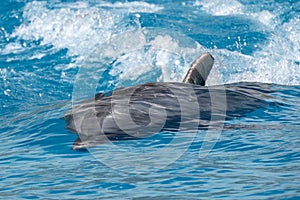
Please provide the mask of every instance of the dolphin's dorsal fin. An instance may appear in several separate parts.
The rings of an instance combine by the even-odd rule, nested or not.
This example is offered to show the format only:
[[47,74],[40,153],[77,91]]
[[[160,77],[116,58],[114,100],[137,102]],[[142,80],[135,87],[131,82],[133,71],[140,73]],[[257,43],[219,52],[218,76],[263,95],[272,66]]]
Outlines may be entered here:
[[214,59],[210,53],[206,53],[204,54],[203,54],[199,57],[191,64],[190,68],[185,77],[183,80],[184,83],[189,83],[198,85],[205,86],[205,83],[214,63]]

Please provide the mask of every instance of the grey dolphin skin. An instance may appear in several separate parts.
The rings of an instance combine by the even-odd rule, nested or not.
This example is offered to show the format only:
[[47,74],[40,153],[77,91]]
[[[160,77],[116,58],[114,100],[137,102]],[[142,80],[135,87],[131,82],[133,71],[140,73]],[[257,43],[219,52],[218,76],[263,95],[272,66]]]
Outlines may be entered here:
[[214,59],[209,53],[205,53],[194,61],[182,82],[155,82],[117,89],[109,92],[96,94],[94,98],[81,103],[65,113],[64,118],[67,124],[66,128],[79,136],[73,144],[73,149],[83,149],[105,143],[110,141],[139,139],[144,138],[153,134],[165,131],[189,131],[206,130],[214,125],[223,124],[225,120],[229,120],[238,117],[244,116],[248,113],[260,108],[268,106],[270,102],[265,100],[272,91],[269,84],[248,83],[244,83],[216,86],[205,86],[205,82],[214,63]]

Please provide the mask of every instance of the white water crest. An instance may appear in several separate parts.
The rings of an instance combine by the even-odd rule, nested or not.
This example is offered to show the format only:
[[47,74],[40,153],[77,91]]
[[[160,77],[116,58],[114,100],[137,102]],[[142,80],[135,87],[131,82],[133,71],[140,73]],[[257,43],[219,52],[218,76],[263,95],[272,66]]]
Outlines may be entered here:
[[[200,7],[200,9],[214,16],[239,16],[248,19],[252,22],[256,23],[258,27],[261,27],[268,36],[266,43],[254,45],[257,49],[252,55],[246,55],[238,51],[230,51],[226,49],[214,49],[213,54],[216,58],[216,64],[209,78],[208,83],[209,85],[247,81],[271,83],[286,85],[300,85],[300,64],[299,60],[300,56],[300,17],[296,15],[296,16],[288,21],[284,21],[280,19],[280,14],[283,12],[280,7],[276,8],[272,11],[258,8],[253,9],[251,6],[242,4],[238,1],[234,0],[224,2],[216,1],[205,1],[196,1],[195,5]],[[239,36],[237,39],[236,44],[239,50],[248,45],[246,40],[241,40]],[[222,82],[215,81],[222,79]]]
[[[164,6],[136,1],[123,3],[119,2],[113,3],[101,1],[93,4],[83,1],[68,3],[52,3],[41,1],[34,1],[26,4],[23,10],[23,20],[21,25],[15,28],[9,39],[18,38],[14,43],[14,39],[0,50],[0,54],[18,54],[14,56],[10,56],[7,61],[27,59],[40,59],[52,52],[67,48],[67,55],[73,59],[69,65],[57,65],[56,69],[63,70],[86,65],[85,60],[91,56],[97,48],[110,39],[129,31],[136,30],[136,35],[129,35],[121,40],[127,40],[129,49],[134,48],[132,43],[137,35],[143,37],[139,21],[140,13],[149,13],[164,12]],[[267,41],[261,44],[255,44],[256,50],[250,55],[246,55],[237,50],[232,52],[225,48],[205,49],[199,43],[198,54],[204,51],[211,51],[216,62],[207,83],[211,85],[245,81],[252,81],[291,85],[300,84],[299,60],[300,56],[300,21],[297,15],[287,21],[280,20],[280,8],[271,10],[245,5],[236,0],[232,0],[224,2],[218,1],[196,0],[193,9],[199,9],[210,15],[225,18],[229,16],[241,17],[257,24],[267,36]],[[179,39],[174,35],[162,33],[156,35],[152,42],[142,41],[139,45],[149,45],[153,51],[144,51],[124,52],[110,70],[109,75],[114,76],[116,80],[113,84],[126,85],[130,82],[139,83],[146,81],[180,81],[187,70],[190,63],[185,62],[181,59],[188,56],[175,53],[169,50],[177,52],[180,47],[181,52],[191,56],[196,54],[195,49],[186,49],[179,45]],[[49,50],[32,51],[22,56],[22,52],[31,50],[25,41],[40,41],[39,46],[54,46]],[[237,37],[235,42],[238,50],[248,45],[248,41]],[[105,70],[108,66],[98,66]],[[160,50],[156,51],[159,46]]]

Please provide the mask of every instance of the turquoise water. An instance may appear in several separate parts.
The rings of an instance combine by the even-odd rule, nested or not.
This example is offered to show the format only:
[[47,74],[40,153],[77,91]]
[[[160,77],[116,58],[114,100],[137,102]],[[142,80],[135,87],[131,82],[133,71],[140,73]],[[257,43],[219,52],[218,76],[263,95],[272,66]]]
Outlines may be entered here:
[[[216,1],[203,0],[183,1],[28,1],[3,0],[0,6],[0,152],[0,198],[5,199],[172,199],[300,199],[300,137],[299,132],[300,122],[300,1],[246,1],[242,0]],[[131,153],[129,158],[123,151],[111,152],[105,147],[98,149],[104,155],[70,150],[76,137],[65,129],[65,122],[61,118],[74,101],[90,97],[93,93],[151,81],[180,81],[192,60],[199,54],[208,51],[215,57],[216,62],[208,81],[208,85],[225,84],[246,81],[271,83],[276,92],[271,95],[280,105],[256,109],[245,117],[226,122],[216,142],[207,153],[201,152],[206,131],[200,131],[183,150],[179,158],[158,169],[152,168],[153,160],[138,166],[130,160],[148,157],[148,151],[153,154],[160,152],[163,156],[165,147],[174,135],[165,133],[141,140],[114,142],[114,146]],[[113,63],[103,57],[108,54],[116,59]],[[109,49],[107,44],[117,44]],[[108,162],[109,158],[118,162]]]

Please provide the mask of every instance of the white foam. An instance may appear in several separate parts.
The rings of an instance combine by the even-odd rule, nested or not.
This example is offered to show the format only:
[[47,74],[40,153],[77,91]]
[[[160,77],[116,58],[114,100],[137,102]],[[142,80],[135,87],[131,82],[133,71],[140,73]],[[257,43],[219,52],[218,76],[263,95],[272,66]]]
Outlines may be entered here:
[[194,5],[196,6],[200,6],[201,8],[200,9],[214,16],[228,16],[241,15],[249,17],[254,19],[267,26],[269,26],[273,27],[275,18],[276,15],[272,14],[270,11],[266,10],[259,10],[255,9],[257,11],[252,11],[254,10],[253,8],[245,6],[243,4],[236,0],[226,0],[228,1],[217,0],[213,1],[209,0],[197,0]]
[[[54,3],[50,7],[48,2],[34,1],[26,4],[23,14],[24,21],[8,38],[17,38],[16,42],[10,42],[4,49],[0,50],[0,54],[16,54],[31,49],[17,39],[28,41],[35,41],[42,40],[40,45],[53,46],[55,50],[68,49],[68,55],[76,59],[69,66],[63,65],[55,66],[59,70],[77,67],[76,63],[86,59],[99,46],[122,30],[131,30],[126,20],[129,13],[156,12],[160,11],[164,7],[139,1],[120,3],[99,2],[92,5],[86,2],[64,3]],[[245,81],[251,81],[268,82],[282,84],[300,84],[300,71],[299,67],[300,57],[300,19],[296,17],[285,23],[278,21],[279,13],[259,9],[254,11],[236,0],[223,1],[197,0],[194,5],[208,13],[216,16],[241,15],[265,27],[270,34],[266,44],[257,44],[259,50],[250,55],[245,55],[239,52],[232,52],[225,49],[217,49],[212,52],[217,61],[208,80],[209,85]],[[140,80],[178,81],[182,79],[190,63],[203,49],[200,45],[196,48],[183,47],[172,34],[159,34],[149,41],[143,38],[145,34],[138,31],[136,33],[119,39],[128,42],[122,42],[123,46],[116,47],[123,49],[123,53],[120,57],[120,51],[115,49],[106,49],[106,53],[110,55],[118,51],[118,60],[109,73],[113,76],[117,76],[120,83],[127,80],[132,81],[142,77],[148,77]],[[31,59],[42,59],[48,52],[37,51],[36,54],[24,55]],[[143,46],[149,46],[148,51],[139,51]],[[248,41],[241,41],[245,47]],[[126,51],[135,47],[136,51]],[[136,14],[137,20],[140,14]],[[154,75],[149,73],[158,72]],[[186,57],[190,58],[183,61]],[[240,41],[236,40],[238,45]]]
[[197,0],[194,5],[197,6],[201,6],[201,9],[215,16],[222,16],[231,15],[235,15],[243,13],[243,5],[239,2],[235,0],[225,0],[227,1],[219,0],[213,0],[215,1],[209,0],[200,0],[202,1]]
[[296,17],[290,21],[284,24],[283,23],[283,28],[285,31],[285,33],[289,33],[286,36],[289,41],[291,41],[290,44],[291,51],[292,49],[290,56],[291,56],[297,60],[297,62],[300,62],[300,55],[299,57],[300,49],[300,17]]
[[[22,39],[28,41],[36,41],[41,40],[41,45],[52,45],[57,49],[68,49],[68,56],[77,56],[79,60],[87,56],[100,44],[106,41],[116,32],[125,27],[127,22],[123,19],[131,12],[155,12],[163,8],[162,7],[143,2],[112,3],[102,2],[96,3],[92,5],[86,2],[62,3],[49,3],[42,1],[34,1],[26,4],[23,13],[24,23],[15,29],[10,37]],[[21,46],[17,40],[17,42],[8,44],[1,52],[1,54],[16,53],[29,49]],[[33,57],[39,57],[42,55],[33,55]],[[49,4],[51,5],[49,9]]]
[[[272,11],[264,10],[260,8],[249,6],[245,6],[236,0],[222,1],[197,0],[194,6],[200,6],[200,9],[214,16],[231,16],[236,15],[245,17],[253,22],[257,21],[257,26],[264,30],[269,37],[267,42],[263,44],[257,44],[256,46],[258,50],[251,55],[245,55],[239,52],[234,52],[224,49],[215,49],[214,54],[216,62],[215,66],[212,71],[207,83],[211,85],[244,81],[252,81],[272,83],[288,85],[300,85],[300,23],[299,16],[296,16],[288,22],[282,23],[279,15],[283,12],[276,9]],[[241,43],[239,36],[236,42],[238,49],[240,45],[247,46],[247,41]],[[216,81],[217,80],[222,80],[222,82]],[[216,76],[218,79],[214,80]]]
[[[274,25],[275,27],[270,36],[268,43],[260,46],[260,50],[253,53],[253,55],[245,55],[239,52],[233,52],[223,49],[218,49],[214,51],[217,62],[216,65],[218,76],[221,76],[224,83],[228,83],[244,81],[260,82],[273,83],[285,85],[299,85],[300,83],[300,22],[299,18],[295,18],[284,24]],[[209,84],[216,84],[212,80]]]
[[274,21],[276,17],[275,16],[275,15],[271,13],[272,12],[266,10],[262,10],[262,11],[255,13],[250,13],[246,14],[253,17],[253,18],[257,20],[261,23],[267,26],[271,26],[275,25]]
[[47,55],[44,53],[37,53],[28,58],[30,60],[37,59],[41,59]]
[[24,51],[24,47],[19,43],[8,43],[5,47],[5,48],[1,50],[1,54],[3,55],[13,53],[11,54],[16,54],[20,52]]
[[[195,42],[187,46],[191,39],[183,36],[173,36],[171,32],[167,33],[159,29],[155,30],[151,30],[143,29],[142,31],[126,33],[126,40],[123,40],[124,35],[120,36],[110,43],[113,47],[115,43],[122,47],[122,51],[109,47],[109,52],[112,56],[110,57],[117,57],[117,61],[113,65],[110,75],[119,77],[117,84],[122,85],[126,85],[126,82],[142,83],[152,81],[181,81],[190,64],[200,53],[204,51],[202,46],[201,46]],[[109,53],[103,53],[107,56]],[[141,38],[138,42],[137,38]],[[122,39],[123,41],[119,40],[118,38]],[[118,53],[121,56],[117,56]],[[155,35],[151,34],[155,33]]]
[[148,56],[140,52],[136,51],[137,52],[131,52],[126,54],[118,59],[118,61],[110,73],[113,76],[118,76],[119,74],[120,79],[133,81],[133,80],[147,72],[151,71],[153,68],[151,64],[151,61]]
[[152,13],[157,12],[163,9],[163,7],[161,6],[156,5],[147,3],[148,2],[133,1],[135,2],[125,2],[127,3],[117,2],[113,3],[105,2],[98,4],[98,6],[103,7],[108,7],[122,9],[126,10],[127,12],[134,13],[138,12],[139,13]]
[[86,50],[96,41],[106,40],[109,36],[111,32],[109,30],[114,24],[118,22],[115,16],[108,12],[95,8],[87,8],[81,4],[75,4],[79,5],[76,10],[69,8],[53,9],[51,10],[47,8],[45,2],[35,2],[28,3],[25,7],[23,16],[27,22],[23,24],[14,31],[11,37],[18,37],[27,40],[37,40],[42,39],[41,45],[50,44],[59,49],[68,48],[70,55],[79,55]]

